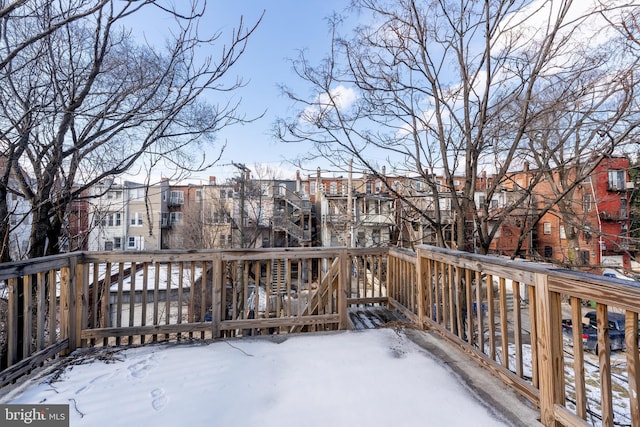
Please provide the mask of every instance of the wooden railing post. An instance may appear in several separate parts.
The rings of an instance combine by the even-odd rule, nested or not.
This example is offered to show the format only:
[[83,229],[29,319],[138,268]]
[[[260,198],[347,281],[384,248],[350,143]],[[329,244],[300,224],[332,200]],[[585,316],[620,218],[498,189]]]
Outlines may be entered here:
[[76,311],[75,340],[77,346],[85,347],[86,343],[81,340],[82,329],[88,325],[88,306],[89,284],[89,270],[87,264],[83,263],[78,264],[78,257],[72,257],[70,260],[73,264],[76,270],[75,278],[76,288],[75,301],[76,299],[75,307]]
[[[213,254],[212,267],[212,310],[211,314],[212,322],[212,338],[215,339],[220,337],[220,324],[222,317],[222,289],[224,285],[223,275],[224,276],[222,257],[220,253]],[[206,271],[206,262],[203,265],[203,271]],[[205,280],[203,280],[203,290],[206,285]],[[205,300],[203,297],[203,305]]]
[[71,350],[70,327],[71,298],[70,297],[70,272],[68,267],[63,267],[60,269],[59,296],[59,311],[60,309],[59,321],[60,331],[59,329],[60,340],[69,339],[69,348],[62,353],[67,355]]
[[18,280],[14,278],[8,279],[8,298],[7,341],[7,358],[8,366],[15,364],[18,360],[18,313]]
[[340,268],[338,280],[337,306],[339,317],[339,330],[345,330],[349,328],[347,299],[348,295],[348,282],[350,277],[349,266],[349,257],[346,249],[340,252]]
[[548,276],[542,273],[535,273],[535,280],[536,306],[537,340],[536,344],[538,356],[541,423],[547,427],[559,425],[554,414],[554,404],[564,404],[564,375],[561,328],[562,313],[561,308],[561,297],[559,293],[549,291]]
[[417,300],[418,321],[420,330],[424,328],[424,314],[425,310],[424,303],[424,296],[425,294],[424,289],[426,285],[425,280],[423,268],[423,260],[420,248],[418,248],[416,255],[416,260],[415,264],[416,272]]

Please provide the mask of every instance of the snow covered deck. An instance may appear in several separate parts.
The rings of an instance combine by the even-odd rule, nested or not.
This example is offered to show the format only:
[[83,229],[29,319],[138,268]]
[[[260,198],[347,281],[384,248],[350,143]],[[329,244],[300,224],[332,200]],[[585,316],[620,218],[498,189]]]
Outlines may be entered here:
[[72,357],[63,361],[46,375],[40,375],[16,387],[0,399],[0,403],[27,404],[38,403],[70,405],[70,425],[74,427],[152,426],[248,426],[277,427],[404,426],[492,426],[536,425],[537,412],[517,402],[522,412],[516,413],[512,404],[507,415],[504,403],[511,392],[504,387],[497,389],[503,404],[496,408],[490,396],[496,389],[484,389],[481,394],[467,386],[460,375],[438,358],[415,343],[400,329],[384,328],[364,331],[247,338],[192,344],[161,344],[132,348],[103,348],[96,351],[80,350]]
[[[208,342],[238,338],[289,339],[293,334],[343,331],[363,326],[396,325],[437,335],[447,348],[436,357],[443,360],[455,350],[480,367],[485,378],[492,374],[538,410],[543,425],[582,425],[586,420],[597,425],[640,425],[640,355],[638,351],[638,315],[640,311],[640,288],[636,283],[522,262],[420,245],[416,254],[392,248],[308,248],[288,249],[77,253],[0,265],[0,282],[6,284],[0,314],[0,388],[44,364],[48,364],[78,349],[102,348],[101,352],[147,343],[192,341]],[[580,326],[573,328],[573,335],[562,335],[561,319],[571,317],[573,325],[580,325],[587,300],[597,313],[598,356],[584,351]],[[608,345],[607,311],[618,311],[626,316],[624,352],[611,352]],[[377,315],[394,312],[405,317],[400,321],[387,319]],[[349,311],[356,307],[374,314],[363,318]]]

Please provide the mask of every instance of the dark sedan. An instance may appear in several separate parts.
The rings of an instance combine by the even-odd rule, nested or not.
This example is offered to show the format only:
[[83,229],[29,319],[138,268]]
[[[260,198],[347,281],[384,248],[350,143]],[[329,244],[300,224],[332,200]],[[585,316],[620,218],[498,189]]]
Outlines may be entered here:
[[[583,346],[585,350],[591,351],[597,354],[598,352],[597,328],[590,324],[582,324],[582,336]],[[615,329],[609,329],[610,350],[613,351],[620,350],[624,350],[625,346],[625,338],[624,331],[620,331]],[[572,337],[573,331],[572,319],[563,319],[562,322],[563,333]]]

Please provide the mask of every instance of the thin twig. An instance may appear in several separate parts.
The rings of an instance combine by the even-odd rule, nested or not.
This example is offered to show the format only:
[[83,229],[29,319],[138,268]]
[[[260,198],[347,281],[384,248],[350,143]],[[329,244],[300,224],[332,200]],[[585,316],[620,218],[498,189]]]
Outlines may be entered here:
[[75,399],[71,398],[72,399],[68,399],[71,403],[72,401],[74,405],[74,409],[80,414],[81,418],[83,418],[85,414],[81,412],[78,408],[77,403]]
[[231,344],[227,341],[223,341],[226,343],[231,347],[238,350],[247,356],[253,357],[254,355],[248,353],[243,350],[242,349]]

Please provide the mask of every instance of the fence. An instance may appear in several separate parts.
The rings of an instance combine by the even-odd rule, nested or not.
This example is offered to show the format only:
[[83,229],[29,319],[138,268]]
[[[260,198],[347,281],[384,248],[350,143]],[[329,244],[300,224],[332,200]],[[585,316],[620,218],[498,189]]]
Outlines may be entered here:
[[0,321],[1,366],[0,387],[53,357],[70,352],[79,347],[141,344],[166,340],[196,339],[341,329],[349,328],[347,305],[386,305],[386,249],[297,249],[130,252],[84,252],[0,265],[0,279],[5,298],[0,298],[5,316]]
[[[638,316],[640,309],[640,288],[638,283],[554,268],[529,262],[473,254],[426,246],[420,246],[417,252],[415,271],[417,286],[411,280],[400,283],[400,289],[390,283],[390,305],[395,305],[395,298],[399,298],[413,320],[425,328],[433,330],[482,364],[540,410],[543,425],[640,425],[639,401]],[[624,351],[612,351],[610,338],[615,332],[609,318],[615,311],[624,315]],[[591,340],[596,340],[595,352],[586,351]],[[591,320],[584,318],[589,312],[596,313]]]
[[[588,422],[603,425],[640,425],[639,392],[638,315],[640,311],[640,290],[635,283],[546,267],[535,263],[484,256],[421,245],[416,253],[393,249],[316,248],[105,253],[82,252],[0,265],[0,277],[4,318],[0,318],[0,341],[6,349],[2,355],[1,387],[50,359],[80,347],[126,345],[167,340],[200,339],[342,329],[350,328],[349,307],[379,305],[400,311],[417,326],[434,331],[473,358],[540,409],[543,425],[580,425]],[[611,351],[613,333],[608,317],[609,311],[624,314],[624,351]],[[597,347],[597,354],[584,350],[592,339]],[[588,312],[596,312],[592,320],[584,319]]]

